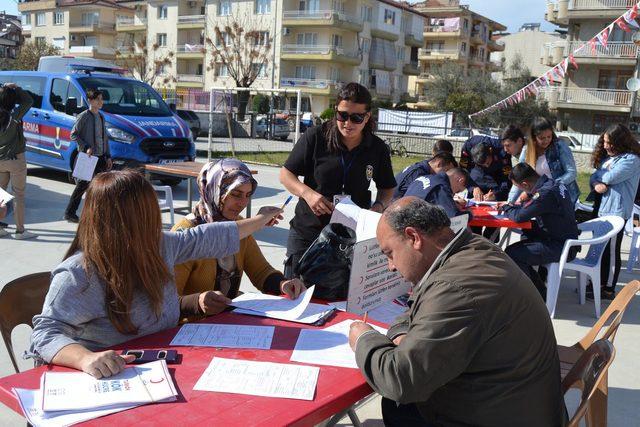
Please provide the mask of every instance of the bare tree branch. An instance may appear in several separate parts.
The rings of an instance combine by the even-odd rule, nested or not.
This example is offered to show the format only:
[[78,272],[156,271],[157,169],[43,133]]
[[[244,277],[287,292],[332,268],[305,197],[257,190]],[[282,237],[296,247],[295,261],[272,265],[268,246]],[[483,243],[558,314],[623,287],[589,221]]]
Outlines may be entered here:
[[165,86],[176,82],[176,78],[172,74],[162,75],[157,72],[163,68],[172,64],[175,55],[174,52],[164,49],[156,43],[149,47],[145,40],[140,40],[122,49],[116,49],[116,63],[129,71],[133,77],[146,83],[153,86],[159,83]]

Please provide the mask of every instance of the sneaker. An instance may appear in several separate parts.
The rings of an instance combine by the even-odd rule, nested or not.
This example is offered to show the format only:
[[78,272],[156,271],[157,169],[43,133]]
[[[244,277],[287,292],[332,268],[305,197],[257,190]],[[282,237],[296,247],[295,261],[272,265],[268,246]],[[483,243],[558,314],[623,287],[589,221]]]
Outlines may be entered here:
[[14,239],[20,240],[24,240],[31,239],[37,237],[37,235],[26,230],[22,231],[24,232],[18,233],[20,232],[15,232],[14,235]]
[[79,221],[79,217],[75,214],[65,214],[64,217],[65,220],[71,223],[78,223]]
[[10,234],[9,232],[4,229],[6,228],[0,227],[0,238],[8,236]]

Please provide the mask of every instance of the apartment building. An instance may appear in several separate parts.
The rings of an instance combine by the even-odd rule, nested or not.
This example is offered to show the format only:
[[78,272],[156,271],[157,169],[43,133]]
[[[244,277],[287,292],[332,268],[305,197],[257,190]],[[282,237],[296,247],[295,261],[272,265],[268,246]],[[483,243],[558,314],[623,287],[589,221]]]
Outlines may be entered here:
[[[640,108],[636,93],[626,90],[627,79],[638,76],[638,47],[631,40],[631,33],[626,33],[616,26],[614,31],[608,36],[608,47],[598,46],[593,50],[588,46],[574,55],[579,69],[570,71],[559,85],[548,89],[544,94],[549,103],[550,108],[557,112],[558,121],[557,125],[558,129],[590,134],[599,134],[610,124],[618,122],[626,123],[637,122],[640,115]],[[557,41],[546,45],[540,61],[550,66],[557,64],[608,25],[636,3],[635,0],[557,0],[548,4],[545,20],[568,29],[567,41]]]
[[37,42],[44,41],[59,48],[62,54],[111,60],[115,59],[116,15],[126,7],[117,4],[114,0],[20,0],[18,7],[21,15],[23,35],[26,41]]
[[0,12],[0,60],[5,59],[15,59],[18,53],[20,47],[23,41],[20,19],[18,16],[6,14],[5,12]]
[[457,62],[465,72],[473,69],[489,73],[502,71],[503,65],[501,61],[492,61],[490,56],[492,52],[503,51],[505,46],[494,40],[493,33],[506,30],[505,26],[470,10],[467,5],[461,5],[459,0],[428,0],[421,3],[415,3],[412,7],[428,17],[424,30],[424,44],[418,55],[420,71],[419,75],[411,82],[415,84],[415,90],[419,97],[418,107],[427,107],[426,99],[423,95],[425,83],[429,80],[431,66],[445,62]]

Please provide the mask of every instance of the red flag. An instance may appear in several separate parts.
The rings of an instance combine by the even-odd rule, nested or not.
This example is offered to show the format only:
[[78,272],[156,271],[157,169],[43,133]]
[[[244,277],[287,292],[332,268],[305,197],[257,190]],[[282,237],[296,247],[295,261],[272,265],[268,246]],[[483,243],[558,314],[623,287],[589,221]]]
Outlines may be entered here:
[[596,42],[595,38],[591,38],[588,43],[591,48],[591,52],[595,57],[596,53]]
[[574,54],[570,54],[568,57],[568,59],[569,61],[576,70],[579,68],[574,56],[572,55]]
[[619,18],[614,22],[617,24],[620,29],[626,32],[631,32],[631,30],[627,24],[626,24],[625,20],[621,18]]
[[597,39],[604,48],[607,48],[609,32],[609,28],[607,27],[600,33],[596,36]]
[[638,4],[635,4],[628,13],[629,13],[629,18],[633,20],[636,20],[638,16]]
[[632,18],[632,12],[631,10],[627,12],[623,15],[624,22],[625,21],[631,28],[632,26],[635,30],[636,29],[640,28],[640,27],[633,16]]

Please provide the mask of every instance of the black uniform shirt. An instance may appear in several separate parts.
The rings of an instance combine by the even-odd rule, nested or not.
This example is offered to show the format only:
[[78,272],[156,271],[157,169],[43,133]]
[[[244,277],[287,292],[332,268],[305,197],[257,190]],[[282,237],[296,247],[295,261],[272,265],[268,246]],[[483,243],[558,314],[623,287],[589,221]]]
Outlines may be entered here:
[[[329,151],[324,134],[327,124],[308,129],[294,147],[283,167],[298,176],[303,176],[304,184],[333,202],[333,196],[341,194],[350,195],[353,202],[362,208],[368,209],[371,205],[371,193],[369,189],[371,179],[375,182],[377,189],[391,189],[396,186],[389,151],[384,141],[374,135],[366,134],[359,146],[349,152],[333,153]],[[316,216],[304,199],[300,198],[297,204],[294,217],[290,223],[291,227],[305,239],[312,240],[318,236],[323,227],[329,223],[330,215]]]
[[395,199],[403,197],[405,195],[407,188],[419,177],[435,174],[433,170],[430,166],[429,161],[433,159],[427,159],[407,167],[395,177],[397,184],[393,197]]

